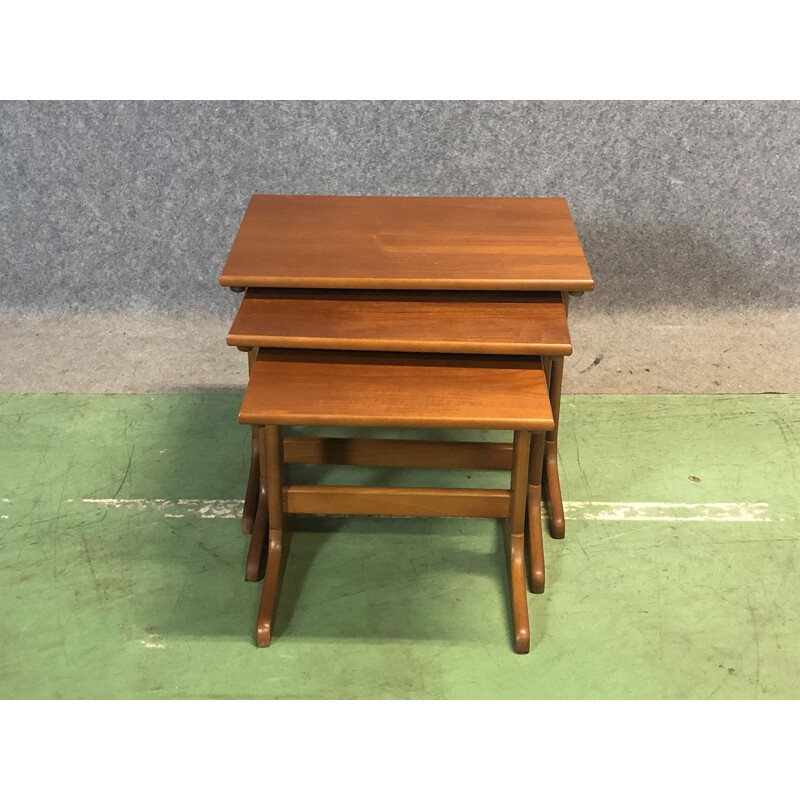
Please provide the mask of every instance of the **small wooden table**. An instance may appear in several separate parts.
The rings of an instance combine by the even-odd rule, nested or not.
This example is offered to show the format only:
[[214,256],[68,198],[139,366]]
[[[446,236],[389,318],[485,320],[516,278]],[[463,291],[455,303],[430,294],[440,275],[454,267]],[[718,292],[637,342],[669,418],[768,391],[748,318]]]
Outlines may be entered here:
[[[561,292],[566,309],[570,294],[592,290],[595,286],[565,198],[498,198],[253,195],[219,281],[237,292],[250,287],[322,290],[347,290],[481,292],[488,298],[499,292],[523,292],[534,301],[538,292]],[[557,437],[564,353],[553,354],[543,360],[556,427],[548,434],[546,446],[546,487],[551,509],[552,534],[556,539],[564,536],[564,518],[557,464]],[[256,489],[257,444],[254,440],[249,498]],[[351,337],[364,343],[369,337],[350,326]],[[313,335],[314,319],[307,318],[306,336]],[[502,344],[501,319],[494,342]],[[296,330],[293,338],[301,339],[304,331]],[[253,523],[245,517],[245,529]]]
[[[530,646],[530,628],[525,587],[524,524],[529,487],[540,483],[545,432],[554,427],[541,360],[533,356],[465,355],[426,353],[366,352],[261,348],[252,370],[238,420],[257,430],[260,456],[259,499],[253,538],[268,536],[267,547],[257,549],[268,554],[255,640],[262,647],[271,643],[282,568],[288,549],[286,516],[293,513],[374,514],[500,518],[509,519],[506,540],[515,652],[527,653]],[[286,486],[281,475],[285,459],[281,429],[282,425],[314,425],[502,429],[514,431],[509,490],[331,486]]]

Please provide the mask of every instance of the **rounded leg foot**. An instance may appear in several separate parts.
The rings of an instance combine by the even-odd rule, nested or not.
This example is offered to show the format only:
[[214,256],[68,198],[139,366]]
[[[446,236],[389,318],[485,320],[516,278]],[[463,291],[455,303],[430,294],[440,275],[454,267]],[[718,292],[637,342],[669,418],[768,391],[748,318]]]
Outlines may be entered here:
[[522,633],[516,633],[514,652],[517,654],[528,654],[530,651],[530,634],[527,630]]
[[271,626],[269,622],[265,622],[259,621],[256,633],[256,645],[259,647],[270,647],[272,637]]
[[556,447],[548,444],[545,463],[546,487],[547,495],[550,506],[550,536],[555,539],[563,539],[565,535],[565,520],[558,468]]
[[514,635],[514,652],[520,654],[528,653],[530,649],[530,627],[527,602],[527,595],[525,590],[524,539],[524,535],[511,535],[509,545],[509,577]]
[[269,554],[267,558],[267,566],[263,586],[256,627],[256,644],[260,647],[268,647],[271,643],[278,598],[282,569],[282,563],[285,558],[286,549],[283,545],[283,531],[270,529],[269,534]]

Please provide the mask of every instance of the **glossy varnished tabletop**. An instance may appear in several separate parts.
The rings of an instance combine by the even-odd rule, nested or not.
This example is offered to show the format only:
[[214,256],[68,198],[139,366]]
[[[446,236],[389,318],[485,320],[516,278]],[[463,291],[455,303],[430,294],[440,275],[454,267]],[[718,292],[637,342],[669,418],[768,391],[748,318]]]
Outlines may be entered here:
[[551,430],[554,424],[541,363],[538,358],[485,355],[470,356],[424,353],[385,353],[320,350],[261,349],[254,364],[239,416],[239,422],[252,425],[314,425],[440,427],[525,430]]
[[253,195],[220,278],[222,286],[241,287],[340,288],[344,289],[588,291],[594,284],[565,199],[555,198],[344,197],[336,196]]
[[427,352],[482,353],[565,356],[572,352],[564,304],[560,293],[399,291],[284,289],[256,289],[247,290],[227,338],[228,345],[243,347],[302,348]]

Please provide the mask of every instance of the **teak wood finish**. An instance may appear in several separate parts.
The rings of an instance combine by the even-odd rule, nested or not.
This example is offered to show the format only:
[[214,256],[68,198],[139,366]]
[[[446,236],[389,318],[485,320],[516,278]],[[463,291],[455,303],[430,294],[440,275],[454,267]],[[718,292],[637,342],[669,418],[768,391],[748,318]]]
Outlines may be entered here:
[[347,291],[248,289],[226,338],[229,345],[240,347],[304,348],[482,354],[567,356],[572,350],[564,305],[560,293],[457,292]]
[[252,425],[274,424],[289,425],[415,427],[551,430],[553,422],[541,361],[535,357],[509,357],[488,355],[456,356],[447,354],[259,349],[239,416],[239,422]]
[[378,467],[392,467],[479,470],[510,470],[512,462],[512,444],[503,442],[448,441],[424,441],[405,439],[380,439],[297,437],[287,436],[284,440],[285,462],[289,463]]
[[[530,468],[540,475],[545,433],[553,427],[541,361],[534,357],[446,357],[427,354],[367,353],[261,349],[255,359],[239,420],[256,428],[259,445],[259,492],[247,567],[249,579],[259,578],[266,564],[256,635],[258,646],[268,646],[271,642],[283,568],[288,551],[287,514],[304,513],[434,516],[469,516],[508,519],[507,561],[516,653],[529,652],[530,630],[525,585],[525,525]],[[509,490],[362,487],[344,486],[284,486],[282,468],[287,459],[280,425],[301,423],[314,425],[379,426],[491,427],[515,431],[511,452],[511,482]],[[325,440],[310,437],[297,439],[300,448],[311,446],[311,456],[325,448]],[[472,405],[473,415],[466,426],[463,404]],[[516,391],[519,401],[509,408],[509,387]],[[467,400],[462,396],[467,373],[471,389]],[[343,440],[363,450],[365,440]],[[461,399],[456,402],[452,386],[461,387]],[[304,382],[314,379],[310,392]],[[293,418],[286,408],[296,409]],[[429,447],[438,443],[415,443]],[[441,451],[452,458],[452,450]]]
[[[228,335],[227,343],[249,351],[250,368],[258,347],[320,348],[371,350],[406,350],[411,352],[526,353],[542,355],[556,427],[548,436],[546,451],[547,495],[550,504],[551,534],[555,539],[564,537],[565,526],[557,462],[557,431],[564,355],[572,352],[567,323],[568,294],[553,293],[398,292],[289,290],[248,289]],[[492,459],[459,462],[459,456],[467,455],[463,447],[444,464],[439,463],[440,447],[419,450],[419,460],[395,464],[399,466],[446,466],[456,468],[492,469]],[[243,517],[243,532],[252,532],[258,474],[257,439],[253,433],[251,469]],[[326,463],[350,464],[364,452],[340,449],[328,452]],[[373,455],[369,465],[390,466],[394,464],[388,444]],[[295,460],[293,439],[288,441],[289,461]]]
[[586,291],[595,287],[565,198],[370,197],[253,195],[220,278],[223,287],[309,288],[332,289]]
[[[486,294],[516,289],[525,291],[532,299],[545,290],[561,291],[566,309],[569,294],[579,295],[595,287],[565,198],[340,197],[332,196],[253,195],[219,282],[239,292],[249,287],[309,287],[327,291],[344,288],[405,290],[478,290]],[[263,341],[245,345],[241,330],[231,332],[237,346],[245,350],[253,346],[307,346],[362,349],[426,349],[401,334],[388,334],[393,343],[381,345],[381,330],[372,314],[369,332],[341,326],[342,340],[337,344],[325,331],[317,342],[305,341],[295,326],[291,331],[267,330]],[[557,419],[555,430],[547,437],[545,490],[551,507],[551,536],[563,538],[565,525],[557,465]],[[481,346],[457,336],[437,337],[443,351],[484,352],[522,352],[526,346],[502,340],[513,338],[513,331],[486,337]],[[559,409],[564,355],[549,351],[546,340],[535,354],[555,356],[546,362],[553,408]],[[257,456],[254,443],[250,490],[243,527],[246,533],[252,526],[252,502]],[[534,333],[533,339],[547,339]]]
[[421,487],[394,487],[312,486],[295,485],[284,490],[283,500],[286,512],[300,514],[384,515],[442,517],[507,518],[509,514],[510,495],[507,490],[484,489],[444,489]]
[[[543,357],[543,364],[547,381],[554,423],[553,429],[547,433],[544,466],[544,488],[550,507],[550,535],[556,539],[563,539],[565,535],[565,519],[558,467],[558,453],[557,446],[564,362],[563,357]],[[563,292],[563,304],[565,315],[569,312],[570,295]]]
[[[594,287],[566,202],[558,198],[451,198],[311,197],[254,195],[219,282],[238,292],[248,289],[227,341],[247,352],[252,371],[260,348],[307,348],[321,351],[364,350],[540,356],[553,419],[546,436],[537,432],[526,449],[524,431],[515,431],[514,444],[495,443],[281,437],[279,426],[253,425],[251,465],[242,524],[245,533],[253,532],[247,563],[247,580],[260,579],[266,563],[271,563],[259,620],[258,643],[268,644],[274,612],[279,576],[288,546],[284,526],[268,516],[270,504],[283,521],[286,513],[427,513],[438,515],[510,516],[508,547],[512,607],[520,646],[518,578],[525,550],[530,558],[528,575],[532,592],[544,591],[541,507],[543,488],[551,508],[551,536],[564,537],[564,518],[557,464],[557,437],[564,355],[572,353],[566,321],[569,297]],[[527,473],[526,501],[514,503],[511,491],[406,489],[290,486],[268,494],[267,437],[275,439],[269,463],[315,463],[479,469],[513,469],[512,483]],[[522,548],[519,517],[527,517],[528,546]],[[329,405],[314,412],[328,414],[325,424],[336,424]],[[523,450],[529,457],[524,473],[520,465]],[[425,421],[400,422],[383,423],[425,425]]]
[[[258,453],[259,449],[257,432],[254,427],[251,432],[251,462],[243,509],[242,529],[244,534],[252,534],[255,514],[259,488],[259,464]],[[251,372],[258,352],[257,348],[247,348],[248,358],[248,372]]]

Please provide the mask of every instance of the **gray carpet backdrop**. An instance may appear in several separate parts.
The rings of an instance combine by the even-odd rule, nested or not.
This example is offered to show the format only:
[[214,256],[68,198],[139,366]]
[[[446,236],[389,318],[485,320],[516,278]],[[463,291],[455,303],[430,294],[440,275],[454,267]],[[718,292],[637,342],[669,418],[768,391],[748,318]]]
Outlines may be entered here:
[[173,311],[230,314],[237,300],[216,284],[219,273],[251,193],[507,196],[566,196],[599,288],[584,308],[604,311],[685,305],[692,307],[790,307],[800,296],[798,273],[800,158],[800,102],[324,102],[0,102],[0,308],[17,311]]

